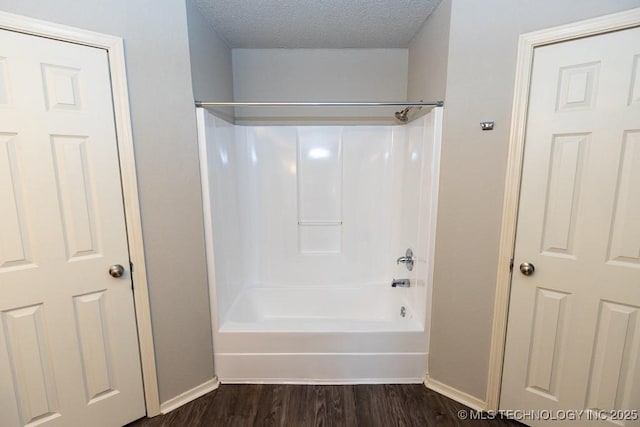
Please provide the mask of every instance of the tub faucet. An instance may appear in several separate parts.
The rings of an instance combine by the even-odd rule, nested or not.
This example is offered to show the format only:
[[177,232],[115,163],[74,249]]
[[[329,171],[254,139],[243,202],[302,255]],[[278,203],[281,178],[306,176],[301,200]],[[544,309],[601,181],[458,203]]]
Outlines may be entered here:
[[412,250],[410,248],[405,251],[405,256],[402,256],[397,259],[397,264],[404,263],[406,267],[409,271],[412,271],[414,265],[414,261],[413,254]]
[[410,279],[392,279],[392,283],[391,286],[394,287],[410,287]]

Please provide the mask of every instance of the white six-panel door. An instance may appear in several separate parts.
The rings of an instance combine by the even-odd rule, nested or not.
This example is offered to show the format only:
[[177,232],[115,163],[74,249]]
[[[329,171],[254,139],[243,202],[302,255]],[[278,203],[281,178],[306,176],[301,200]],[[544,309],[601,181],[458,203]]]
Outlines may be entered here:
[[[588,422],[586,417],[614,410],[640,410],[640,31],[640,27],[627,30],[536,48],[532,75],[506,347],[500,408],[505,409],[540,410],[593,410],[577,424],[639,426],[640,420],[631,420]],[[529,277],[520,272],[521,263],[532,263],[536,270]],[[553,424],[526,420],[531,425]]]
[[[0,30],[0,425],[120,426],[145,414],[123,208],[107,53],[103,50],[8,31]],[[117,279],[108,274],[109,266],[118,264],[125,267],[124,275]]]

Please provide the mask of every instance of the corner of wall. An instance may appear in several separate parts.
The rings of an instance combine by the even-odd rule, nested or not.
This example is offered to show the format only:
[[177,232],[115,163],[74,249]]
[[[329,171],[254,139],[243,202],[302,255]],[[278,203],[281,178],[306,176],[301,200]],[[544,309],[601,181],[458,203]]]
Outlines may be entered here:
[[[204,101],[230,101],[234,100],[233,85],[232,52],[227,41],[216,33],[215,29],[207,20],[192,0],[185,0],[186,9],[192,88],[194,99]],[[226,116],[233,116],[233,110],[220,112]]]
[[452,0],[443,0],[426,20],[422,27],[410,43],[408,51],[408,70],[407,99],[413,101],[421,100],[436,101],[444,100],[446,91],[448,61],[449,55],[449,46]]

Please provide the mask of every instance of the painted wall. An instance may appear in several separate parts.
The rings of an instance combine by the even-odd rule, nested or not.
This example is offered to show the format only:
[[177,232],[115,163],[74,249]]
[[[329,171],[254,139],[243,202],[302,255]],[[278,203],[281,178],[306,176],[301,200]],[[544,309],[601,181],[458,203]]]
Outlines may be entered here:
[[[233,75],[231,49],[227,46],[226,42],[217,35],[211,26],[191,0],[185,0],[186,4],[188,31],[189,47],[191,63],[191,74],[194,98],[199,101],[233,101]],[[226,118],[230,119],[234,111],[230,108],[221,108],[217,112]]]
[[[432,57],[432,61],[448,61],[447,70],[438,219],[432,326],[429,367],[432,378],[480,399],[485,399],[487,381],[489,350],[497,268],[500,226],[518,38],[520,34],[640,6],[640,0],[606,1],[596,0],[532,1],[493,0],[489,3],[472,0],[452,0],[448,56]],[[487,119],[496,121],[495,131],[481,132],[479,122]],[[420,97],[431,98],[441,93],[441,86],[419,94],[410,94],[412,98]],[[430,31],[429,26],[441,27],[444,23],[429,19],[423,31]],[[507,261],[503,260],[502,268],[508,268]],[[449,6],[446,0],[439,7]]]
[[428,101],[437,101],[445,99],[450,30],[451,10],[452,0],[443,0],[425,22],[419,32],[410,43],[408,51],[408,58],[407,99],[413,101],[421,100]]
[[110,0],[59,0],[55,1],[23,0],[0,0],[0,10],[122,37],[125,43],[126,60],[141,209],[160,395],[161,401],[165,401],[212,378],[214,374],[208,298],[197,150],[195,118],[190,73],[185,1],[155,0]]
[[[405,99],[408,53],[407,49],[233,49],[234,95],[236,101],[392,101]],[[280,107],[275,109],[271,108],[252,109],[238,108],[236,112],[238,122],[269,122],[269,117],[323,117],[333,123],[349,117],[369,117],[379,123],[377,117],[384,116],[392,118],[394,109],[360,108],[333,107],[318,109],[306,107],[293,109]]]

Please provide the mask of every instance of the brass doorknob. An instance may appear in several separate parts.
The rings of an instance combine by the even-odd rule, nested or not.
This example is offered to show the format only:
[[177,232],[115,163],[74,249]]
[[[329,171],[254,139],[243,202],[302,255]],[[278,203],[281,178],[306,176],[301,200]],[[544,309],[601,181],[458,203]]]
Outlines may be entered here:
[[116,264],[109,267],[109,273],[112,277],[117,278],[121,277],[124,273],[124,268],[122,265]]

